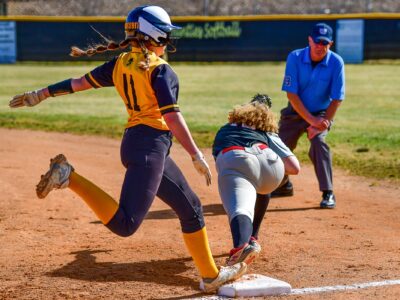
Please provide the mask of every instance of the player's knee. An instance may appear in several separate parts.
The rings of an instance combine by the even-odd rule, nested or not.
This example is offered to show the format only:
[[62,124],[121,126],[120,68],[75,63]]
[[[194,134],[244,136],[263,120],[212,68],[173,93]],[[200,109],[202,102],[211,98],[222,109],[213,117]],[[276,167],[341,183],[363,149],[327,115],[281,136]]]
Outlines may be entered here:
[[326,144],[325,136],[323,135],[319,135],[317,136],[311,140],[310,141],[311,147],[318,147],[316,148],[323,147],[327,147],[327,142]]
[[183,193],[179,194],[181,198],[178,203],[182,203],[179,208],[175,207],[175,211],[177,214],[181,225],[182,231],[186,233],[190,233],[195,232],[202,229],[205,225],[204,217],[203,213],[203,209],[200,201],[196,194],[188,187],[181,189]]
[[236,209],[229,217],[231,223],[233,219],[239,216],[240,216],[250,219],[252,223],[254,216],[254,212],[244,208],[240,208],[242,209]]
[[138,226],[133,226],[133,224],[128,223],[110,224],[110,223],[105,226],[109,229],[115,234],[121,237],[128,237],[134,234],[138,228]]
[[205,225],[204,218],[202,214],[197,214],[192,217],[188,219],[180,219],[180,220],[182,231],[183,232],[187,233],[191,233],[196,232],[202,229]]
[[128,237],[132,235],[136,232],[139,227],[141,223],[141,221],[137,220],[133,217],[129,218],[125,216],[125,215],[120,208],[118,210],[114,216],[106,226],[108,229],[119,236],[124,237]]

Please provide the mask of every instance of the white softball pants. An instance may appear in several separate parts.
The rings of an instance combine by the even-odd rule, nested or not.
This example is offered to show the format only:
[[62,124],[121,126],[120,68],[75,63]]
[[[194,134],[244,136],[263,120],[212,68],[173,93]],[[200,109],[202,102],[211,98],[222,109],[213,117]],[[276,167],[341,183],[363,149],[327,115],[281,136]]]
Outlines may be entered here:
[[278,187],[284,176],[284,166],[282,160],[274,151],[269,148],[263,149],[258,148],[260,144],[257,144],[243,150],[231,150],[224,153],[221,151],[217,157],[216,162],[216,167],[218,174],[218,181],[219,193],[225,210],[229,218],[229,223],[236,215],[246,215],[253,221],[256,197],[257,193],[262,194],[266,194],[270,193]]

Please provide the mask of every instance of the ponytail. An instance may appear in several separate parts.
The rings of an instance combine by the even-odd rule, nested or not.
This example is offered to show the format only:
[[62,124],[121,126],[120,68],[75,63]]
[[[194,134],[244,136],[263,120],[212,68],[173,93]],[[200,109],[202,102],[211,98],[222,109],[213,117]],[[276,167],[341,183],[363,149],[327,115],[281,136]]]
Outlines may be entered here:
[[143,41],[139,41],[139,43],[142,53],[144,56],[145,60],[138,63],[139,68],[141,68],[143,70],[149,70],[150,64],[150,59],[148,50]]
[[80,57],[87,56],[89,57],[99,53],[103,53],[107,51],[111,51],[122,50],[128,47],[132,43],[137,46],[138,45],[141,49],[142,53],[144,57],[144,61],[140,61],[138,64],[139,68],[143,70],[148,70],[150,66],[150,58],[148,50],[143,40],[131,37],[122,41],[118,44],[110,40],[107,45],[98,44],[92,47],[83,50],[75,46],[71,46],[71,51],[69,55],[73,57]]
[[96,45],[92,47],[86,48],[88,49],[83,50],[75,46],[72,46],[71,49],[70,56],[75,57],[89,56],[89,57],[94,55],[98,53],[102,53],[108,51],[113,51],[122,49],[126,48],[129,44],[129,40],[125,40],[118,44],[112,41],[110,41],[107,45],[99,44]]

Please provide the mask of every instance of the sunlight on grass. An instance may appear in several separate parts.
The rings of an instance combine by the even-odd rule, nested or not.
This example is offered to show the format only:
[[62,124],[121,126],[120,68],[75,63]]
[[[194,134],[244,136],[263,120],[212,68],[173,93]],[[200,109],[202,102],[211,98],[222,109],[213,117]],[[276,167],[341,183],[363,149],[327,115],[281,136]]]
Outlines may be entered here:
[[[379,178],[391,178],[400,179],[400,100],[400,75],[400,62],[392,63],[368,62],[362,65],[346,65],[346,98],[339,110],[332,130],[327,139],[333,151],[335,164],[355,174]],[[50,99],[37,107],[12,110],[8,108],[8,101],[16,94],[36,89],[67,78],[80,77],[95,67],[96,63],[86,64],[50,64],[26,63],[14,65],[0,65],[0,126],[5,127],[105,135],[113,137],[120,137],[127,115],[123,104],[114,88],[106,88]],[[227,121],[228,111],[235,105],[247,102],[257,93],[268,93],[273,99],[273,111],[277,113],[287,104],[286,94],[280,91],[285,64],[281,63],[245,63],[197,64],[177,63],[172,65],[180,80],[180,89],[179,104],[197,142],[203,147],[210,147],[216,130]],[[300,142],[296,153],[303,161],[307,161],[308,143],[305,137]]]

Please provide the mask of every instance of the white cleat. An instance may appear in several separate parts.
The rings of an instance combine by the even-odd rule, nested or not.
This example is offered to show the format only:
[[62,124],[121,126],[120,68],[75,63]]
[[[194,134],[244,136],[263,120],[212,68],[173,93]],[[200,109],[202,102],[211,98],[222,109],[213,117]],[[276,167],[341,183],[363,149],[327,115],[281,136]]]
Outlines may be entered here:
[[68,187],[69,183],[69,177],[74,168],[68,163],[66,158],[63,154],[59,154],[50,160],[50,168],[46,174],[42,175],[40,180],[36,187],[36,191],[38,198],[42,199],[46,197],[53,189],[60,189]]
[[247,270],[247,263],[242,262],[229,266],[220,268],[219,272],[217,277],[213,279],[211,278],[203,278],[200,283],[200,289],[205,292],[212,292],[216,291],[223,285],[227,283],[235,280],[241,277]]

